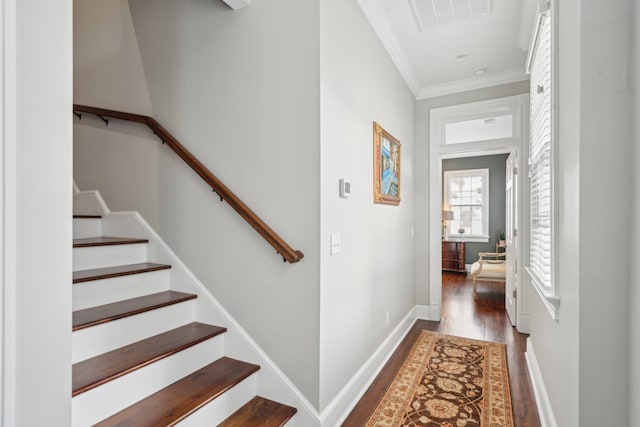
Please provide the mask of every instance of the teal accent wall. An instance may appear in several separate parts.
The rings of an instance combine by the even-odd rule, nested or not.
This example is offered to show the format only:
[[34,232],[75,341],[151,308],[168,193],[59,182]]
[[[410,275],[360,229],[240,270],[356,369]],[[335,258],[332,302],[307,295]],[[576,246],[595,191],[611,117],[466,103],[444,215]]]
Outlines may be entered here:
[[[485,243],[467,242],[465,246],[465,264],[471,264],[478,260],[478,252],[495,252],[495,248],[498,238],[498,231],[505,231],[506,191],[506,161],[509,154],[498,154],[500,155],[481,156],[462,158],[448,159],[442,160],[442,168],[443,174],[442,181],[444,186],[444,171],[479,169],[489,168],[489,241]],[[444,187],[442,193],[444,196]]]

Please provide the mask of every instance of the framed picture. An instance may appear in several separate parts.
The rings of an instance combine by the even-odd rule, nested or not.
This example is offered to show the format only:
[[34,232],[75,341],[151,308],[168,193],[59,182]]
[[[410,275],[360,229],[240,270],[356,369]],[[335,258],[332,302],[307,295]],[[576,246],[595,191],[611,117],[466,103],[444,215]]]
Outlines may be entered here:
[[399,205],[400,201],[401,178],[401,146],[400,141],[395,138],[381,127],[378,123],[373,122],[374,132],[374,203]]

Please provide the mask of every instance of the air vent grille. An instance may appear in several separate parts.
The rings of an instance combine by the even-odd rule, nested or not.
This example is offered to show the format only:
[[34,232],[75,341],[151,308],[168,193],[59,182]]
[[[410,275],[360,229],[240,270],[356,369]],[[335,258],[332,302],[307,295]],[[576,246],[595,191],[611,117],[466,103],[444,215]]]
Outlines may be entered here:
[[491,14],[491,0],[408,0],[414,18],[419,31],[424,32],[430,31],[447,24],[462,21],[468,19],[487,15]]

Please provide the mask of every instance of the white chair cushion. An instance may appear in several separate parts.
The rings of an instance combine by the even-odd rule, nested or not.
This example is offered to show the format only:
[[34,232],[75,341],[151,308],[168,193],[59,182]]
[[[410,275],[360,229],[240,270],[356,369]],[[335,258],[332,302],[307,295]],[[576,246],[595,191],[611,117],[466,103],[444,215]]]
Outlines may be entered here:
[[474,262],[471,268],[471,275],[477,278],[484,278],[505,279],[506,275],[506,263],[504,262],[497,263],[491,262],[492,263],[484,262],[480,271],[481,266],[480,262]]

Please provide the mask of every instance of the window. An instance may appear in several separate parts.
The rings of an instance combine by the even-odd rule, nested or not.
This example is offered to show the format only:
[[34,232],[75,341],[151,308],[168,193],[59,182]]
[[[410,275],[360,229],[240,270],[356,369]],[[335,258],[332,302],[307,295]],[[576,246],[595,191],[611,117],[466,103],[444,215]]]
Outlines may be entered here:
[[489,169],[477,169],[473,170],[444,171],[444,210],[453,211],[453,219],[449,221],[448,232],[449,237],[458,238],[463,237],[468,241],[488,241],[489,195]]
[[500,115],[448,123],[445,126],[445,144],[455,144],[479,141],[488,141],[509,138],[513,138],[513,116],[509,114],[507,115]]
[[557,319],[558,299],[558,290],[554,280],[554,158],[553,101],[552,58],[552,24],[549,10],[539,16],[531,54],[528,64],[528,70],[530,74],[530,142],[528,162],[529,166],[529,261],[526,269],[535,288],[539,293],[554,319]]

